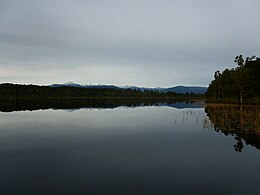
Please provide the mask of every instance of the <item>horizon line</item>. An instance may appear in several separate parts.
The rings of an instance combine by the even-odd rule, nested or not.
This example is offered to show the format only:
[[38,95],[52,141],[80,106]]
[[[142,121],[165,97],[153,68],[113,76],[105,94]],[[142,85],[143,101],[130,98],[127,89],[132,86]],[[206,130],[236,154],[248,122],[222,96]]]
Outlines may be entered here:
[[85,84],[77,83],[69,81],[70,82],[61,83],[43,84],[24,83],[19,83],[5,82],[1,82],[0,84],[9,84],[26,85],[34,85],[43,86],[60,85],[71,85],[76,84],[74,85],[89,86],[110,86],[121,87],[121,88],[125,87],[129,87],[146,88],[164,88],[181,87],[204,87],[208,88],[208,86],[202,85],[189,85],[179,84],[166,87],[162,87],[156,86],[158,87],[153,87],[143,86],[135,85],[119,84],[120,85],[114,84],[103,84],[99,83],[95,84],[89,83],[91,84]]

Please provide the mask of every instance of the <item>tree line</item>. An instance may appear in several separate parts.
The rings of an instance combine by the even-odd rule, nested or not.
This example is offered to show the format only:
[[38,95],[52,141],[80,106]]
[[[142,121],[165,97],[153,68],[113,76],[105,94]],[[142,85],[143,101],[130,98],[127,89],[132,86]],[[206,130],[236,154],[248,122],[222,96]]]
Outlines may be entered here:
[[49,86],[27,85],[5,83],[0,85],[0,98],[104,98],[162,98],[201,98],[204,96],[200,94],[185,93],[187,94],[180,94],[173,92],[168,92],[164,93],[157,90],[144,90],[144,91],[136,89],[107,88],[84,88],[67,86],[53,87]]
[[253,103],[260,103],[260,58],[256,57],[257,56],[248,57],[244,60],[243,56],[240,55],[235,58],[234,62],[237,64],[237,68],[226,69],[222,72],[216,71],[214,75],[214,80],[212,80],[205,95],[208,101],[219,102],[237,102],[244,103],[242,102]]

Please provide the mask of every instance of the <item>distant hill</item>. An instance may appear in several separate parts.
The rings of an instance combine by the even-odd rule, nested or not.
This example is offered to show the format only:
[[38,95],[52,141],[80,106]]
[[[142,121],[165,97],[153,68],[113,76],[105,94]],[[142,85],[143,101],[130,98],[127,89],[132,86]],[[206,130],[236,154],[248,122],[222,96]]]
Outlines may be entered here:
[[144,91],[146,90],[151,91],[169,92],[182,93],[182,94],[189,93],[199,94],[203,94],[207,91],[207,87],[193,86],[178,86],[167,88],[148,88],[144,87],[128,86],[123,86],[107,85],[81,85],[76,83],[70,82],[66,82],[68,83],[60,84],[53,84],[49,86],[54,87],[58,87],[67,86],[74,87],[87,88],[106,89],[128,89]]
[[174,87],[168,88],[163,91],[168,92],[184,93],[188,93],[201,94],[205,94],[207,90],[207,87],[191,86],[178,86]]
[[64,86],[75,87],[86,88],[105,89],[119,89],[121,88],[113,85],[83,85],[71,82],[66,82],[68,83],[60,84],[53,84],[49,86],[52,87],[60,87]]
[[52,87],[60,87],[64,86],[77,87],[84,87],[81,85],[76,83],[70,82],[66,82],[68,83],[60,84],[53,84],[49,86]]
[[126,89],[130,89],[143,91],[147,90],[152,91],[158,91],[163,92],[163,90],[167,89],[165,88],[153,88],[143,87],[129,86],[121,86],[120,88]]

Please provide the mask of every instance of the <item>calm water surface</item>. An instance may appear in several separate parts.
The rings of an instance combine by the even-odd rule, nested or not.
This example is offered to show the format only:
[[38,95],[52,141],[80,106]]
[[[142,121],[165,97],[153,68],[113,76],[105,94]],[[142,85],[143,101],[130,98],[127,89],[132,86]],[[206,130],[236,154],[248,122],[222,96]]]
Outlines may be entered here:
[[[167,194],[258,194],[260,190],[260,155],[259,146],[260,138],[258,134],[259,130],[259,109],[255,110],[243,108],[214,108],[182,104],[171,105],[107,108],[109,109],[45,110],[10,112],[6,113],[0,111],[0,194],[17,194],[21,195],[40,194],[148,194],[162,195]],[[247,116],[251,115],[247,121]]]

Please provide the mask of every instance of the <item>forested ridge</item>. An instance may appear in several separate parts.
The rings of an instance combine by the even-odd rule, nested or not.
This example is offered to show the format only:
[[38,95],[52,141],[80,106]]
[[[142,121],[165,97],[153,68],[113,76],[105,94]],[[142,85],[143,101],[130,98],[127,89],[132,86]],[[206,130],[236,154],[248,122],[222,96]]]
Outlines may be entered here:
[[225,69],[225,70],[221,72],[217,70],[214,75],[214,79],[209,85],[208,89],[206,93],[206,97],[209,101],[214,102],[247,103],[260,103],[260,58],[256,57],[257,56],[248,57],[244,60],[243,56],[241,54],[235,58],[234,62],[238,65],[236,68],[229,69]]
[[144,91],[133,89],[108,88],[84,88],[67,86],[53,87],[48,86],[28,85],[14,84],[8,83],[0,84],[0,98],[98,98],[102,97],[109,98],[107,97],[116,98],[184,98],[202,98],[205,96],[201,94],[195,94],[191,93],[181,94],[173,92],[162,92],[154,90],[144,90]]

